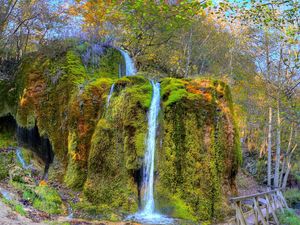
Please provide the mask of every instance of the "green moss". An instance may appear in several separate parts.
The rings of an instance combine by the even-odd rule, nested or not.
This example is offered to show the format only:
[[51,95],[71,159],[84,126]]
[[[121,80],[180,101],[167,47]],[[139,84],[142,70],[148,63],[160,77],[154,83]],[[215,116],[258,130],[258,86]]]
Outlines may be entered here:
[[173,93],[169,96],[167,103],[166,101],[165,106],[171,105],[172,104],[180,100],[185,97],[187,97],[187,93],[185,89],[181,89],[177,90],[171,92]]
[[68,51],[66,55],[66,65],[64,69],[66,69],[66,75],[71,75],[77,78],[75,79],[76,83],[81,84],[83,83],[85,78],[87,78],[86,70],[85,69],[78,54],[77,54],[73,51]]
[[141,168],[145,149],[145,139],[147,131],[147,110],[150,104],[152,88],[150,82],[144,78],[140,77],[132,78],[121,78],[116,83],[115,90],[109,109],[98,122],[91,140],[91,148],[89,158],[88,177],[84,187],[84,193],[88,200],[96,204],[103,205],[108,205],[110,208],[133,213],[137,210],[138,202],[137,185],[134,180],[133,173]]
[[[159,190],[155,193],[157,193],[156,200],[157,198],[156,204],[159,211],[163,214],[172,216],[174,218],[179,218],[185,220],[195,221],[197,220],[195,216],[193,215],[193,211],[182,198],[182,197],[177,194],[173,195],[169,193],[164,190]],[[156,190],[160,188],[159,186]]]
[[75,189],[80,190],[84,184],[84,183],[86,179],[86,173],[83,168],[78,165],[74,160],[70,159],[68,165],[64,178],[64,181],[66,185]]
[[10,113],[15,114],[17,107],[17,93],[15,85],[14,80],[9,81],[7,80],[0,80],[0,117],[5,116]]
[[98,217],[100,216],[102,219],[111,220],[112,215],[114,215],[114,211],[112,210],[110,206],[105,204],[97,205],[85,200],[81,200],[81,201],[76,203],[72,206],[73,208],[73,210],[79,211],[85,215],[89,218]]
[[8,177],[9,173],[9,168],[10,170],[11,165],[13,165],[14,161],[14,152],[0,152],[0,181]]
[[134,142],[136,146],[135,146],[137,150],[137,157],[143,157],[144,155],[145,142],[146,137],[145,133],[139,133],[135,135],[135,139]]
[[137,208],[137,204],[136,193],[134,193],[133,185],[133,181],[132,179],[126,170],[125,164],[123,160],[124,154],[120,148],[118,148],[115,141],[117,137],[113,137],[114,132],[107,120],[101,119],[98,123],[92,139],[92,145],[90,154],[88,174],[88,178],[85,184],[84,193],[87,199],[92,202],[101,206],[107,205],[110,209],[124,210],[130,212],[134,212]]
[[31,185],[28,185],[24,183],[13,181],[10,183],[18,190],[22,193],[23,197],[23,199],[25,199],[32,203],[33,207],[39,210],[46,212],[50,214],[61,214],[63,211],[63,203],[61,198],[58,192],[54,188],[47,186],[39,186],[35,187]]
[[33,205],[35,208],[48,213],[53,214],[58,214],[62,213],[62,201],[57,191],[54,189],[47,186],[38,186],[40,187],[36,187],[35,191],[36,197],[33,201]]
[[12,147],[16,147],[17,145],[17,143],[14,136],[13,132],[7,131],[0,133],[0,149],[3,148]]
[[180,79],[172,78],[162,79],[161,86],[162,86],[161,95],[164,100],[164,107],[166,107],[181,100],[183,98],[188,96],[188,93],[185,88],[185,81],[184,81]]
[[[172,216],[181,210],[180,204],[175,204],[173,199],[167,196],[176,196],[180,202],[186,203],[184,209],[190,209],[177,216],[184,218],[195,218],[202,221],[211,221],[215,218],[220,218],[226,214],[226,202],[223,197],[225,190],[229,191],[234,186],[235,172],[239,164],[236,160],[235,152],[239,151],[235,143],[235,137],[238,136],[234,128],[233,117],[233,113],[229,106],[229,100],[224,93],[226,85],[215,81],[198,79],[194,80],[163,79],[161,83],[162,88],[163,108],[163,115],[162,120],[163,132],[162,137],[163,141],[163,145],[158,151],[158,162],[157,198],[157,202],[164,201],[158,205],[167,212],[169,210]],[[226,184],[230,176],[230,185]]]
[[[107,50],[107,55],[102,56],[100,65],[96,66],[90,62],[83,66],[81,55],[91,46],[85,44],[77,48],[72,48],[53,57],[38,53],[27,58],[21,66],[11,91],[16,97],[6,101],[10,89],[0,93],[0,114],[9,112],[15,116],[19,125],[30,128],[37,124],[41,134],[49,137],[55,153],[56,159],[61,161],[65,171],[64,181],[68,186],[84,190],[84,202],[89,202],[86,207],[92,211],[98,212],[102,211],[106,218],[114,220],[118,218],[116,214],[136,212],[138,207],[138,196],[136,176],[142,168],[147,130],[147,115],[151,102],[152,88],[149,80],[142,76],[136,76],[117,78],[121,55],[115,50]],[[236,173],[241,162],[241,155],[238,134],[234,119],[232,102],[229,87],[222,82],[208,79],[185,79],[163,78],[161,82],[161,94],[162,100],[156,162],[156,198],[159,207],[168,214],[185,219],[210,221],[225,214],[226,202],[223,196],[234,189]],[[106,101],[112,83],[116,84],[109,108],[106,107]],[[37,207],[42,207],[41,197],[33,197]]]
[[[87,72],[90,77],[99,78],[99,77],[104,78],[118,78],[119,74],[120,67],[125,67],[121,65],[125,62],[123,62],[123,59],[119,51],[113,48],[103,48],[104,54],[100,55],[93,53],[92,44],[86,42],[76,47],[75,51],[79,54],[83,56],[85,56],[85,61],[86,59],[85,65]],[[91,57],[86,57],[88,55]],[[86,53],[89,52],[88,54]]]
[[[152,87],[150,81],[149,81],[143,77],[139,76],[133,76],[129,77],[124,77],[120,79],[116,82],[116,90],[123,90],[122,94],[126,95],[124,97],[127,102],[131,104],[139,104],[131,107],[141,107],[146,110],[150,107],[151,101],[151,97],[149,97],[149,93],[151,95],[152,91]],[[125,91],[122,89],[126,87]]]

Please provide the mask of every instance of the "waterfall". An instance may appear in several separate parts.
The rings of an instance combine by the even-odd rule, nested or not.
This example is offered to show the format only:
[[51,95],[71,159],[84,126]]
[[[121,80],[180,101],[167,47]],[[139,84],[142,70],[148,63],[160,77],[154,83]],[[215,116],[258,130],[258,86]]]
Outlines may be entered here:
[[67,219],[73,219],[74,214],[73,211],[73,210],[70,203],[67,203],[67,208],[68,214]]
[[115,86],[114,82],[111,86],[109,94],[107,98],[106,107],[107,109],[109,106],[110,102],[114,89]]
[[10,193],[6,190],[2,188],[0,188],[0,192],[4,199],[8,200],[6,201],[11,201],[13,199]]
[[137,213],[133,215],[128,217],[128,219],[132,219],[145,224],[173,224],[174,220],[158,213],[155,209],[154,192],[154,175],[156,140],[156,134],[158,123],[158,116],[160,109],[160,84],[155,82],[151,80],[151,84],[153,89],[152,94],[152,98],[150,108],[148,115],[148,131],[146,145],[146,150],[144,158],[144,163],[142,183],[142,187],[144,191],[142,202],[142,209]]
[[153,89],[152,99],[149,113],[148,118],[148,130],[147,143],[145,155],[144,160],[144,165],[142,185],[145,191],[143,198],[144,204],[145,204],[142,213],[146,215],[150,215],[154,213],[155,209],[153,190],[154,186],[154,169],[155,149],[156,141],[157,119],[160,108],[160,84],[153,81],[151,82]]
[[22,166],[23,169],[28,169],[32,167],[32,165],[27,165],[27,164],[24,159],[22,153],[20,149],[18,148],[16,151],[16,155],[18,160]]
[[135,67],[134,63],[132,59],[128,53],[128,52],[125,51],[119,48],[118,50],[119,50],[123,58],[124,58],[126,70],[125,74],[126,76],[130,76],[136,74],[137,71]]

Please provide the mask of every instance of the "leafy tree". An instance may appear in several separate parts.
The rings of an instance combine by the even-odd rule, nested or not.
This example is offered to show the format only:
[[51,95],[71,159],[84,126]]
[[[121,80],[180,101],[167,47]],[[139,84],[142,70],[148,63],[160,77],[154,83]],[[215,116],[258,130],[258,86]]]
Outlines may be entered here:
[[[299,23],[300,13],[298,1],[286,1],[276,0],[274,1],[252,1],[248,2],[228,1],[222,1],[219,6],[218,16],[224,18],[232,23],[238,22],[254,30],[254,34],[250,37],[248,52],[252,55],[256,62],[258,74],[265,84],[266,95],[265,102],[266,112],[269,107],[268,152],[268,184],[271,185],[271,169],[273,130],[274,125],[273,114],[273,109],[276,108],[276,115],[275,124],[276,133],[275,137],[276,143],[276,156],[274,174],[274,186],[278,187],[280,184],[280,167],[282,173],[288,174],[285,163],[281,163],[281,157],[284,151],[284,158],[283,162],[289,161],[290,155],[292,153],[290,144],[281,141],[289,139],[283,134],[287,133],[286,124],[299,124],[300,119],[296,110],[295,99],[299,100],[298,87],[300,83],[299,64]],[[293,140],[295,139],[292,134]]]

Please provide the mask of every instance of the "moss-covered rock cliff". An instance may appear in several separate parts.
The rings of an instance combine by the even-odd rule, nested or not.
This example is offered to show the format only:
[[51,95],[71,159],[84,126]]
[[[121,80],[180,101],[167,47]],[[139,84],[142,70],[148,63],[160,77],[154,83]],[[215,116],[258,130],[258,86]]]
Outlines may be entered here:
[[[104,55],[99,58],[99,67],[95,68],[88,63],[84,64],[82,56],[86,45],[69,49],[53,56],[40,52],[27,57],[17,69],[15,78],[10,80],[0,80],[0,117],[9,113],[15,117],[19,126],[33,128],[36,124],[40,134],[46,136],[50,139],[56,158],[63,163],[65,173],[63,181],[69,186],[83,191],[85,200],[92,203],[105,213],[132,213],[138,210],[141,174],[147,133],[147,113],[150,105],[152,90],[149,80],[143,76],[135,76],[118,78],[118,72],[122,59],[118,51],[111,49],[104,49]],[[157,141],[155,183],[155,195],[157,208],[163,213],[180,218],[196,220],[209,220],[222,217],[226,211],[226,195],[235,191],[235,177],[241,159],[239,145],[239,139],[234,120],[231,96],[228,86],[222,82],[206,79],[186,79],[164,78],[161,81],[161,110],[159,118],[160,122]],[[110,88],[114,82],[115,87],[109,107],[106,103]]]

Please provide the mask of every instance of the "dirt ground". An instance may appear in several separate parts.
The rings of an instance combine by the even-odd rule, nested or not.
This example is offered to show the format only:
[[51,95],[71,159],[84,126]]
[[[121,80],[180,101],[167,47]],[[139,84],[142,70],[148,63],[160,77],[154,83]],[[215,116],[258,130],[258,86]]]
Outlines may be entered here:
[[26,225],[41,225],[46,223],[35,223],[31,220],[28,218],[24,217],[13,211],[6,205],[2,202],[0,200],[0,225]]

